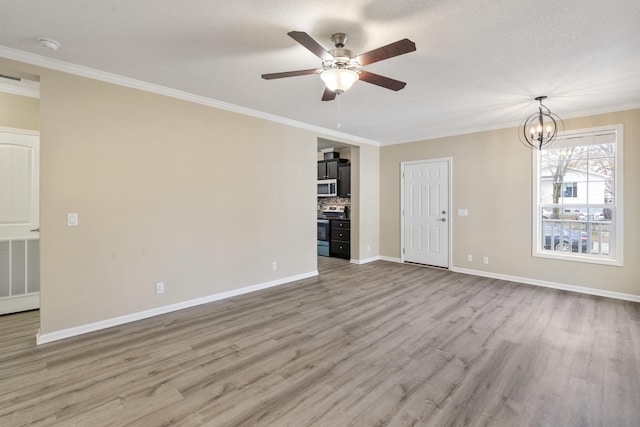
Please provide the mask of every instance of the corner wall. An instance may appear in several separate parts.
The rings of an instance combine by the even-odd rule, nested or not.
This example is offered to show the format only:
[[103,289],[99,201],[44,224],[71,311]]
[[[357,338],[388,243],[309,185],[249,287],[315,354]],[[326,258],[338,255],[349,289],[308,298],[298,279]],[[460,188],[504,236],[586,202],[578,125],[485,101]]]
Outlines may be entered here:
[[[620,123],[624,124],[624,266],[620,267],[538,258],[531,256],[532,198],[532,153],[519,142],[516,129],[506,129],[381,147],[381,179],[380,200],[381,256],[400,259],[400,162],[452,157],[452,226],[453,268],[474,270],[487,273],[527,278],[640,296],[640,263],[640,224],[635,213],[640,211],[640,197],[637,190],[640,185],[640,110],[631,110],[622,112],[565,120],[565,130],[579,129]],[[469,217],[455,216],[458,208],[469,209]],[[482,265],[482,256],[489,256],[490,265]],[[473,254],[474,263],[467,263],[466,254]]]
[[356,184],[359,190],[359,216],[360,220],[359,227],[357,231],[358,259],[362,262],[378,258],[380,254],[380,158],[380,148],[372,146],[362,146],[359,148],[360,160],[358,167],[358,180]]
[[[154,94],[0,58],[0,65],[40,76],[41,193],[41,336],[157,309],[265,283],[275,283],[316,272],[315,172],[317,135],[313,132]],[[66,213],[79,213],[79,226],[67,227]],[[155,295],[155,282],[165,282],[165,294]],[[272,271],[272,262],[277,262],[277,271]]]
[[0,126],[20,129],[35,130],[39,130],[39,99],[1,92],[0,93]]

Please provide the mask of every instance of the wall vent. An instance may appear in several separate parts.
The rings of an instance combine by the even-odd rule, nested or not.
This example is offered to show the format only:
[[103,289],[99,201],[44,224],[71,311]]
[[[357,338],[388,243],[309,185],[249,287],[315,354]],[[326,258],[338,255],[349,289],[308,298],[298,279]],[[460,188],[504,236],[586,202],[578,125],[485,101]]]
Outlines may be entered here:
[[17,81],[22,81],[22,79],[17,77],[7,75],[3,74],[0,74],[0,78],[2,78]]

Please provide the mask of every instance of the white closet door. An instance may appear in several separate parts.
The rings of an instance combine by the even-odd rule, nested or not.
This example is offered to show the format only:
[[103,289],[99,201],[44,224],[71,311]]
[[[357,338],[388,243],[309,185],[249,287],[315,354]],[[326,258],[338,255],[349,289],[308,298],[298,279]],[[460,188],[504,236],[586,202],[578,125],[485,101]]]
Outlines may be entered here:
[[39,134],[32,132],[0,128],[0,314],[37,308],[39,304]]

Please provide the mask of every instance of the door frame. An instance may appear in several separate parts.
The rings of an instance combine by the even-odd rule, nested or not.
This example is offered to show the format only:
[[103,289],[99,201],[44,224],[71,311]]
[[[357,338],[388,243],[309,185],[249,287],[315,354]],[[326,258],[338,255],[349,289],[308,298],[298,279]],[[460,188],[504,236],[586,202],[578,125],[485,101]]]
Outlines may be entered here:
[[[38,220],[37,224],[38,230],[40,223],[40,135],[41,131],[0,126],[0,132],[10,134],[32,136],[37,138],[36,156],[33,160],[33,166],[37,173],[37,184],[34,196],[33,214]],[[0,311],[0,314],[7,314],[36,309],[40,309],[40,300],[41,288],[38,292],[28,293],[5,297],[1,297],[3,307]],[[30,240],[35,239],[40,240],[40,232],[37,237],[29,236],[14,240]],[[40,256],[40,261],[43,259]]]
[[453,253],[452,232],[453,228],[452,195],[452,175],[453,157],[446,157],[444,158],[438,158],[421,160],[407,161],[400,162],[400,180],[401,184],[400,193],[400,235],[401,239],[400,244],[400,258],[401,262],[405,263],[405,218],[404,214],[405,204],[405,183],[404,174],[406,165],[427,164],[441,162],[447,162],[448,174],[447,178],[448,182],[448,218],[449,216],[447,237],[448,241],[447,270],[451,270],[452,266]]

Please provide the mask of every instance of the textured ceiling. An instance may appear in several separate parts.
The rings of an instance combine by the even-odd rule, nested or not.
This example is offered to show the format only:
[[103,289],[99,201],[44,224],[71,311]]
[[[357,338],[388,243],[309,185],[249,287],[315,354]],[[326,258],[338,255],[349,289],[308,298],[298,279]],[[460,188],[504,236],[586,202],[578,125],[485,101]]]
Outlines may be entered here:
[[[0,50],[0,55],[14,49],[135,79],[386,144],[418,140],[518,125],[523,117],[536,110],[535,96],[548,95],[547,107],[564,118],[640,107],[640,2],[636,0],[611,0],[604,2],[577,0],[485,0],[343,1],[245,0],[241,1],[107,0],[93,2],[84,0],[3,0],[0,18],[0,45],[11,49]],[[407,82],[406,88],[396,93],[361,81],[334,102],[320,102],[323,86],[318,74],[268,81],[261,79],[260,74],[320,67],[319,59],[286,35],[290,30],[305,31],[328,49],[332,48],[330,36],[337,31],[349,34],[347,47],[359,54],[406,37],[416,42],[418,51],[367,66],[366,70]],[[56,52],[41,48],[36,39],[43,36],[52,38],[63,44]]]

